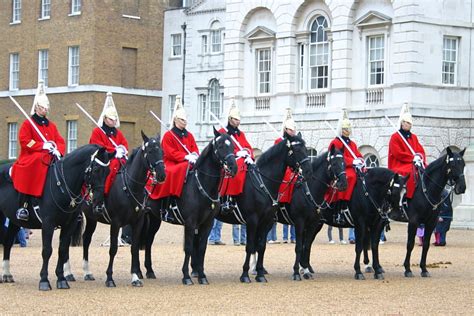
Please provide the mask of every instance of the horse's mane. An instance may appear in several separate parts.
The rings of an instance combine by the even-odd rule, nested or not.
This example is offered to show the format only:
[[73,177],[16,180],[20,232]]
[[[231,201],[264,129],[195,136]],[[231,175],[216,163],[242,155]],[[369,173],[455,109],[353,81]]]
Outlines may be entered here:
[[377,184],[386,184],[387,181],[393,177],[394,173],[393,171],[387,168],[377,167],[373,168],[371,168],[367,169],[367,175],[366,180],[368,184],[376,185]]
[[138,152],[141,147],[142,146],[139,146],[133,149],[131,154],[128,160],[127,161],[126,166],[129,166],[131,164]]
[[204,158],[208,156],[211,150],[211,147],[212,139],[209,143],[203,150],[200,154],[198,159],[197,160],[195,164],[194,169],[198,169],[198,168],[204,163],[202,162],[206,160]]
[[442,155],[442,156],[435,160],[427,166],[426,171],[430,173],[435,170],[442,167],[443,166],[445,161],[446,161],[447,155],[447,154]]
[[70,162],[73,166],[74,165],[78,163],[82,163],[84,158],[85,157],[82,156],[87,154],[89,156],[95,151],[102,147],[96,144],[88,144],[80,147],[65,156],[63,162],[69,164]]
[[326,160],[328,152],[326,151],[317,156],[317,157],[313,159],[311,165],[312,163],[312,169],[313,171],[317,169],[324,161],[325,160]]
[[[282,149],[286,146],[286,142],[287,140],[286,138],[274,145],[264,152],[260,157],[257,162],[257,165],[260,166],[264,165],[270,162],[271,158],[272,160],[275,155],[281,154]],[[288,139],[291,142],[295,141],[299,141],[302,145],[306,145],[304,141],[301,137],[297,136],[292,136]]]

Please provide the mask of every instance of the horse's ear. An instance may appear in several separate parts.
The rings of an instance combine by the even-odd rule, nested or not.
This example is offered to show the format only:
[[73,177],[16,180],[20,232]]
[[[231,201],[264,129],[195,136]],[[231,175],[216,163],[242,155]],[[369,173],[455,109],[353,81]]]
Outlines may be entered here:
[[330,147],[330,151],[329,149],[331,155],[333,155],[335,150],[335,147],[333,143]]
[[215,137],[221,136],[221,134],[216,130],[214,126],[213,125],[213,130]]
[[302,136],[301,132],[298,132],[297,136],[301,138],[302,138]]
[[448,148],[447,146],[446,151],[449,157],[450,156],[451,158],[452,154],[452,151],[449,146]]
[[156,134],[156,138],[159,142],[161,139],[161,134],[159,133]]
[[145,133],[144,134],[143,130],[141,130],[141,135],[144,142],[145,143],[146,143],[150,140],[149,139]]
[[465,148],[459,153],[462,157],[463,156],[466,150],[466,148]]

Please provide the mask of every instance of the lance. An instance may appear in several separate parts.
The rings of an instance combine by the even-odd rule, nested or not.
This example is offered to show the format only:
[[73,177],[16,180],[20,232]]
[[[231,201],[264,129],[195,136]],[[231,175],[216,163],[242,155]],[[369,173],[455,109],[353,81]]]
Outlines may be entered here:
[[[227,134],[228,130],[227,129],[222,123],[214,114],[209,108],[209,112],[214,119],[215,120],[217,121],[226,132]],[[240,151],[244,150],[243,149],[239,142],[237,141],[233,135],[230,135],[231,138],[234,143],[236,144]]]
[[164,124],[162,120],[151,110],[149,111],[156,120],[158,120],[161,125],[164,126],[167,131],[171,131],[170,132],[181,146],[183,147],[188,154],[192,154],[191,153],[187,148],[179,139],[167,126],[168,125]]
[[283,140],[284,139],[283,136],[281,136],[279,132],[265,119],[263,119],[267,126],[269,126],[279,137],[280,138]]
[[76,103],[76,105],[91,121],[107,136],[109,140],[112,144],[113,146],[117,148],[118,146],[112,138],[110,138],[102,128],[95,120],[80,104]]
[[[28,116],[28,115],[15,99],[13,97],[9,96],[9,97],[15,105],[26,118],[30,123],[41,139],[44,143],[48,142],[48,141],[41,132],[38,128],[34,123],[30,116]],[[54,145],[56,148],[56,144],[53,143],[55,142],[52,142]]]
[[336,136],[342,143],[352,156],[354,159],[358,159],[358,158],[351,149],[342,138],[333,128],[327,121],[325,121],[326,125],[331,129]]

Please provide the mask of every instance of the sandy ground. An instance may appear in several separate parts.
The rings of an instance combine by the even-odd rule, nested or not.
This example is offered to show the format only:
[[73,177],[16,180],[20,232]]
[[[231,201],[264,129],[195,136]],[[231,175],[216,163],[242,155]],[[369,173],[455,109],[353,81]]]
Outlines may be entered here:
[[[196,285],[186,287],[181,284],[181,268],[183,257],[181,227],[164,224],[155,241],[153,257],[157,280],[145,280],[144,288],[133,288],[130,284],[129,266],[130,262],[129,247],[120,247],[115,260],[115,280],[118,288],[109,289],[104,285],[108,256],[108,248],[99,246],[107,238],[108,227],[104,225],[98,227],[91,249],[91,262],[96,281],[88,282],[82,280],[82,248],[71,248],[71,256],[73,271],[78,281],[70,283],[71,290],[56,290],[54,270],[57,257],[55,248],[50,266],[50,280],[54,289],[46,293],[37,290],[41,265],[40,231],[34,231],[27,248],[14,247],[12,255],[11,270],[17,283],[0,285],[0,296],[2,300],[1,314],[45,313],[50,314],[222,314],[388,314],[474,314],[474,298],[474,231],[462,230],[451,230],[448,234],[448,247],[431,247],[428,259],[429,264],[438,263],[439,268],[430,268],[431,278],[421,278],[418,267],[413,268],[415,278],[404,278],[402,264],[405,252],[406,225],[392,223],[392,229],[387,236],[389,241],[381,247],[381,261],[386,271],[385,280],[376,280],[368,273],[365,281],[353,280],[354,245],[327,244],[325,227],[313,246],[312,263],[317,271],[314,280],[291,281],[294,248],[292,244],[272,244],[267,247],[265,266],[269,272],[267,284],[240,284],[239,279],[244,256],[244,247],[232,246],[231,225],[223,225],[223,241],[228,244],[224,246],[209,245],[206,260],[206,273],[211,284],[207,286]],[[412,263],[417,265],[421,252],[420,247],[415,246]],[[277,232],[281,239],[281,224]]]

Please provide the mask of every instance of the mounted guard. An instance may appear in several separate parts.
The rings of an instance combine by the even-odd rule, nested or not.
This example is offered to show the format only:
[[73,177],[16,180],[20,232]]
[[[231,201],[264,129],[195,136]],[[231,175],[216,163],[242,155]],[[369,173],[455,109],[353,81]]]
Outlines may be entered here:
[[243,192],[248,165],[254,164],[254,156],[252,147],[247,140],[244,132],[239,129],[240,121],[241,117],[239,108],[235,104],[234,99],[232,98],[228,116],[228,124],[226,128],[222,127],[219,131],[221,133],[226,133],[231,136],[234,142],[234,155],[235,153],[238,168],[235,177],[226,176],[223,181],[220,192],[222,199],[222,205],[221,210],[225,213],[229,213],[235,209],[235,197]]
[[17,220],[28,221],[29,217],[28,207],[31,202],[32,197],[38,198],[42,196],[45,182],[49,166],[64,155],[65,151],[65,142],[54,123],[47,118],[50,108],[50,103],[46,94],[43,80],[40,80],[30,113],[31,117],[28,117],[21,107],[16,103],[19,108],[27,118],[23,123],[19,132],[19,139],[21,151],[17,161],[12,165],[11,176],[15,188],[19,193],[19,201],[20,207],[16,213]]
[[115,157],[110,162],[110,172],[106,180],[104,191],[106,196],[109,192],[111,187],[121,166],[125,164],[128,152],[128,143],[124,135],[118,128],[121,125],[116,107],[112,97],[112,93],[108,91],[102,112],[97,123],[98,127],[94,128],[89,141],[90,144],[97,144],[106,148],[107,152],[112,153],[115,151]]

